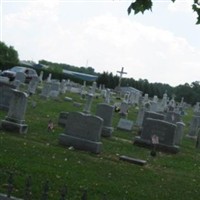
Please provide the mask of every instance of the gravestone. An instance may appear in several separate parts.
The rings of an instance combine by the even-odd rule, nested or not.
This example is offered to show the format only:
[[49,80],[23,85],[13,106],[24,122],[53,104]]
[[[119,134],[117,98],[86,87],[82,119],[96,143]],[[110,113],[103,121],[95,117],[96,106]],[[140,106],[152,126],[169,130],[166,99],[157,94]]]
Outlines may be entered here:
[[164,120],[164,117],[166,117],[162,114],[150,111],[145,111],[144,115],[143,120],[142,126],[144,126],[144,124],[146,120],[146,119],[151,118],[155,119]]
[[45,72],[41,71],[39,76],[39,80],[42,84],[43,81],[43,77],[44,73]]
[[35,94],[37,87],[38,84],[40,80],[39,81],[39,77],[33,77],[29,83],[28,86],[28,92],[31,96],[31,94]]
[[18,90],[20,90],[20,87],[22,84],[20,80],[14,80],[12,83],[13,86]]
[[46,82],[50,83],[51,82],[52,74],[50,72],[47,78]]
[[66,92],[66,80],[64,79],[62,79],[60,86],[60,92],[63,94],[67,93]]
[[143,123],[144,115],[145,112],[150,110],[150,103],[149,102],[144,104],[142,103],[143,104],[139,104],[139,109],[136,121],[136,125],[140,127],[141,127]]
[[49,95],[50,97],[55,98],[59,96],[60,92],[60,84],[59,80],[52,80],[51,83],[51,87]]
[[26,76],[24,72],[17,72],[15,77],[14,81],[18,80],[22,83],[24,83],[25,82]]
[[94,95],[95,95],[97,86],[97,83],[95,81],[92,83],[91,92],[90,93]]
[[93,152],[91,153],[100,153],[102,149],[102,142],[100,141],[102,128],[103,124],[103,119],[97,116],[92,116],[94,115],[87,114],[80,112],[70,112],[67,119],[64,133],[60,134],[59,138],[59,142],[61,145],[68,146],[72,146],[77,149]]
[[91,94],[87,94],[86,96],[86,100],[85,105],[83,111],[83,112],[88,113],[90,113],[91,105],[92,105],[93,95]]
[[197,149],[200,149],[200,129],[198,129],[197,133],[196,146]]
[[189,130],[189,132],[186,136],[186,137],[194,139],[196,139],[198,130],[200,127],[200,113],[197,113],[196,111],[195,116],[194,114],[190,123]]
[[22,133],[26,133],[28,129],[28,125],[26,123],[25,125],[25,120],[24,118],[26,110],[27,102],[27,94],[23,92],[13,89],[12,96],[10,104],[8,113],[5,119],[1,121],[1,125],[2,129],[4,129],[10,131]]
[[123,130],[128,131],[132,131],[133,127],[133,121],[123,118],[120,118],[119,122],[118,123],[117,128]]
[[8,111],[12,95],[12,89],[15,89],[15,86],[11,85],[8,83],[0,82],[0,109],[3,110]]
[[43,98],[49,98],[50,93],[51,89],[51,83],[47,82],[46,81],[43,85],[43,86],[40,96]]
[[63,99],[68,102],[72,102],[74,100],[70,97],[67,96]]
[[151,100],[150,111],[157,112],[158,112],[158,97],[156,96],[154,96],[152,102]]
[[166,92],[165,94],[164,92],[163,97],[161,101],[158,106],[158,110],[159,112],[163,112],[166,111],[167,107],[167,103],[168,99]]
[[127,102],[122,102],[120,106],[120,109],[119,114],[122,116],[127,116],[128,114],[128,112],[129,106]]
[[61,112],[59,115],[58,121],[58,125],[62,126],[60,127],[65,127],[65,125],[67,121],[69,113],[70,112]]
[[127,91],[124,96],[124,102],[128,104],[129,104],[130,97],[130,93],[131,92]]
[[143,103],[145,104],[149,102],[149,95],[147,94],[145,94],[143,98]]
[[77,102],[73,102],[73,106],[76,107],[80,107],[78,108],[82,107],[82,103]]
[[153,148],[154,146],[154,144],[152,142],[152,136],[154,136],[154,135],[159,138],[159,144],[157,144],[157,149],[161,151],[173,153],[177,153],[179,150],[179,146],[176,146],[175,143],[176,125],[172,123],[167,122],[163,120],[154,119],[150,118],[145,119],[145,123],[141,133],[141,136],[136,136],[134,142],[135,145],[137,145],[145,147],[149,147]]
[[97,105],[96,113],[96,117],[97,116],[101,117],[104,121],[103,120],[103,125],[101,135],[107,137],[111,137],[112,135],[112,133],[114,129],[112,126],[112,121],[114,110],[114,106],[112,106],[107,104],[101,103]]
[[168,111],[165,115],[165,120],[171,123],[177,124],[175,123],[180,122],[182,121],[181,116],[180,114],[173,111]]
[[184,130],[185,124],[182,122],[177,122],[176,125],[177,125],[175,137],[175,143],[176,145],[180,145],[181,144],[184,132]]
[[103,96],[105,100],[104,102],[108,104],[110,104],[110,97],[111,93],[110,95],[110,89],[105,89],[107,90],[102,90],[103,94]]
[[7,77],[0,76],[0,83],[9,83],[9,78]]

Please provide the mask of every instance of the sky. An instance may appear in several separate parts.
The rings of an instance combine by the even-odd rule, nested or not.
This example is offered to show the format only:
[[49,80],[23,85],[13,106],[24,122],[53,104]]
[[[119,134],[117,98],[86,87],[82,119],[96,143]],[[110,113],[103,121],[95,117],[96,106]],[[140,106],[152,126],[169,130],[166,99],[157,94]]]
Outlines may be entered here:
[[200,25],[196,25],[197,18],[197,14],[193,12],[191,5],[194,0],[176,0],[174,4],[171,0],[153,0],[153,4],[152,11],[147,11],[143,14],[134,15],[134,11],[128,16],[127,9],[132,0],[70,0],[0,0],[0,40],[9,46],[13,46],[18,52],[20,60],[31,60],[37,63],[40,59],[58,63],[63,63],[79,67],[93,67],[95,71],[100,73],[107,72],[119,76],[119,72],[123,66],[126,73],[123,77],[128,78],[132,78],[136,80],[145,79],[152,83],[164,83],[175,86],[196,81],[200,81]]

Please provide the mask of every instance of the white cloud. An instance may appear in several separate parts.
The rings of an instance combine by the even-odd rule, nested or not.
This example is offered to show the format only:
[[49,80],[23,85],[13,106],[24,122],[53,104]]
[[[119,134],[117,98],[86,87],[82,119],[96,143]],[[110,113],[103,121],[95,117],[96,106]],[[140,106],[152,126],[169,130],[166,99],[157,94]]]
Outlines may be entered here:
[[191,13],[192,11],[192,5],[194,1],[192,0],[176,0],[173,4],[171,1],[168,5],[168,9],[173,12],[178,12]]

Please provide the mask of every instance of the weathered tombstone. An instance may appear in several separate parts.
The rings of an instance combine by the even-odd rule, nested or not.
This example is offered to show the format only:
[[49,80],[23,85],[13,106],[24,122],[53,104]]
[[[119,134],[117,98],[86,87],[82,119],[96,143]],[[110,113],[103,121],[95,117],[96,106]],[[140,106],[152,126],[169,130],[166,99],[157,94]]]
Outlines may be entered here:
[[63,94],[67,93],[66,92],[66,80],[64,79],[62,79],[60,86],[60,92]]
[[7,77],[0,76],[0,83],[9,83],[9,78]]
[[165,115],[165,120],[171,123],[177,124],[175,123],[180,122],[182,121],[181,116],[180,114],[173,111],[168,111]]
[[73,146],[74,148],[89,151],[93,153],[100,153],[102,149],[102,142],[100,141],[103,122],[103,119],[97,116],[92,115],[79,112],[70,112],[67,119],[64,133],[59,136],[59,143],[65,146]]
[[12,95],[12,89],[15,89],[15,86],[11,85],[7,83],[0,82],[0,108],[1,110],[5,110],[8,111]]
[[84,107],[83,112],[88,113],[90,113],[91,105],[92,105],[93,95],[91,94],[87,94],[86,97],[86,102]]
[[131,91],[129,98],[129,102],[128,103],[132,105],[135,103],[137,103],[136,100],[136,93],[132,93]]
[[66,85],[66,90],[70,92],[71,92],[71,87],[72,89],[71,82],[68,78]]
[[47,78],[47,81],[46,82],[50,83],[51,82],[52,74],[50,73]]
[[200,113],[198,114],[199,113],[195,113],[195,114],[192,118],[191,123],[190,121],[189,132],[186,136],[189,138],[196,139],[198,130],[200,127]]
[[42,89],[40,96],[43,98],[49,98],[50,93],[51,89],[51,83],[47,82],[45,82]]
[[63,126],[61,127],[65,127],[65,125],[67,121],[69,113],[70,112],[61,112],[59,115],[58,121],[58,125]]
[[133,121],[127,119],[121,118],[120,119],[118,123],[117,128],[123,130],[128,131],[132,131],[133,127]]
[[200,129],[198,129],[197,133],[196,146],[197,149],[200,149]]
[[144,124],[146,120],[146,119],[151,118],[155,119],[164,120],[164,117],[166,117],[162,114],[150,111],[145,111],[143,119],[142,126],[144,126]]
[[13,86],[18,90],[20,90],[20,87],[22,84],[20,80],[14,80],[12,83]]
[[31,94],[35,94],[37,87],[37,86],[39,82],[40,81],[38,77],[33,77],[29,83],[28,86],[28,92],[31,96]]
[[184,130],[185,124],[182,122],[177,122],[176,125],[177,125],[175,137],[175,143],[176,145],[180,145],[181,144],[184,132]]
[[54,80],[54,82],[52,79],[51,83],[51,87],[49,95],[50,97],[54,98],[58,97],[58,96],[60,93],[60,82],[58,80]]
[[44,73],[45,72],[41,71],[39,76],[39,80],[42,84],[43,80],[43,75]]
[[134,142],[134,144],[141,146],[148,147],[153,147],[152,140],[152,136],[155,135],[159,138],[159,144],[157,144],[157,149],[163,151],[173,153],[177,153],[179,150],[179,146],[176,146],[175,143],[176,125],[172,123],[167,122],[163,120],[154,119],[150,118],[146,118],[144,126],[142,130],[141,136],[136,136]]
[[68,102],[70,102],[74,100],[70,97],[67,97],[67,96],[63,99]]
[[8,113],[5,119],[6,120],[2,120],[1,125],[2,129],[22,133],[26,133],[28,129],[28,125],[26,123],[25,125],[25,120],[24,118],[26,110],[27,102],[27,94],[23,92],[21,92],[17,90],[13,90],[10,104]]
[[163,97],[160,103],[159,104],[158,111],[163,112],[167,109],[167,97],[168,99],[166,92],[165,94],[164,92]]
[[98,104],[97,107],[96,112],[96,116],[97,116],[101,117],[104,121],[103,120],[103,125],[101,135],[107,137],[111,137],[112,135],[112,133],[114,129],[112,126],[112,121],[114,110],[114,106],[108,105],[109,104],[100,103],[102,104]]
[[130,92],[126,92],[124,96],[124,102],[128,104],[130,99]]
[[105,100],[105,103],[110,104],[110,89],[103,90],[104,93],[103,96]]
[[101,93],[101,95],[105,101],[105,103],[107,103],[106,100],[106,96],[107,92],[104,88],[104,91],[102,88]]
[[149,102],[149,98],[148,94],[145,94],[143,100],[143,102],[144,104]]
[[172,99],[169,101],[168,108],[169,111],[174,111],[175,107],[176,107],[176,103],[174,99],[176,97],[172,96]]
[[82,107],[82,103],[77,102],[73,102],[73,106],[76,107],[80,107],[78,108]]
[[142,104],[140,105],[136,121],[136,125],[140,127],[142,126],[143,122],[144,114],[145,112],[150,110],[150,103],[148,102],[149,103]]
[[14,81],[18,80],[22,83],[24,83],[25,82],[26,76],[24,72],[17,72],[15,77]]
[[151,100],[150,111],[157,112],[158,110],[158,97],[156,96],[154,96],[152,102]]
[[128,115],[128,111],[129,107],[128,103],[124,102],[122,102],[120,106],[120,109],[119,114],[122,116],[127,116]]
[[92,83],[91,94],[95,95],[97,86],[97,83],[95,81]]

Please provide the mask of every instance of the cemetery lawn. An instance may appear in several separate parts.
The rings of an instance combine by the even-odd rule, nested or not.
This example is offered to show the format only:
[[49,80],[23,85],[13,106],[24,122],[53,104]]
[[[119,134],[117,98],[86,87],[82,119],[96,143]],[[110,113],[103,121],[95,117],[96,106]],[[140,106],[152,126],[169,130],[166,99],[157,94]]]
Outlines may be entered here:
[[[112,138],[102,138],[103,148],[101,154],[95,154],[74,149],[71,147],[64,147],[58,144],[58,136],[65,130],[57,125],[59,113],[63,111],[82,111],[83,107],[74,107],[72,102],[63,101],[65,96],[72,97],[74,102],[81,102],[84,106],[84,101],[76,94],[69,93],[69,94],[60,96],[58,100],[46,99],[41,99],[37,94],[28,98],[27,110],[25,120],[28,125],[28,134],[18,134],[0,130],[0,193],[6,193],[7,189],[7,182],[9,173],[13,173],[14,182],[13,195],[20,198],[24,198],[24,187],[26,178],[31,176],[31,181],[32,199],[35,200],[41,199],[44,184],[48,179],[49,185],[48,199],[53,200],[60,199],[60,191],[65,184],[67,187],[67,199],[72,200],[76,200],[81,199],[83,191],[87,190],[88,199],[93,200],[99,200],[104,199],[104,194],[106,195],[105,199],[114,200],[179,200],[177,199],[186,200],[199,199],[200,183],[200,152],[195,147],[195,141],[184,137],[178,154],[169,154],[158,152],[156,157],[150,157],[150,150],[133,145],[133,139],[138,130],[135,126],[132,132],[128,132],[116,129],[118,122],[120,118],[118,113],[114,113],[113,124],[114,130]],[[132,164],[119,159],[120,155],[124,155],[140,159],[146,160],[147,164],[143,166]],[[135,108],[130,108],[127,118],[135,122],[138,110]],[[189,123],[192,117],[192,113],[190,109],[187,115],[183,119],[186,125],[185,130],[185,135],[187,134]],[[53,132],[47,132],[47,125],[50,118],[54,123],[54,128]],[[101,98],[93,100],[92,113],[95,114],[96,104],[102,102]],[[0,120],[4,119],[7,112],[0,110]],[[34,101],[36,108],[32,107]]]

